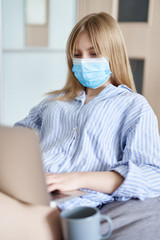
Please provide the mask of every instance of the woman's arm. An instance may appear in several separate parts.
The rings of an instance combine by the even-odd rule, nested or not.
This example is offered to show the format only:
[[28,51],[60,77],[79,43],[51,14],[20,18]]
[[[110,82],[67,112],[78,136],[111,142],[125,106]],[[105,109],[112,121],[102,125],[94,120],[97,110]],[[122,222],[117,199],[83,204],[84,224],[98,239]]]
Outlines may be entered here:
[[125,197],[128,198],[137,198],[143,200],[148,197],[151,198],[156,197],[160,195],[160,139],[158,126],[158,122],[156,117],[152,110],[144,112],[137,120],[136,123],[132,129],[128,133],[126,138],[125,147],[123,152],[123,156],[122,161],[119,161],[119,165],[113,166],[108,169],[109,171],[113,170],[123,175],[125,179],[122,185],[113,193],[113,197],[121,199]]
[[23,127],[27,127],[37,130],[39,130],[41,126],[42,116],[43,108],[44,110],[45,106],[47,106],[48,99],[46,98],[44,99],[38,104],[32,108],[29,112],[28,116],[21,120],[15,123],[14,126]]
[[106,172],[73,172],[69,173],[51,174],[47,174],[46,176],[46,180],[48,187],[48,191],[50,192],[56,190],[64,191],[68,191],[75,190],[80,188],[84,188],[93,190],[106,193],[108,194],[112,194],[122,183],[124,179],[120,174],[114,171],[110,171]]

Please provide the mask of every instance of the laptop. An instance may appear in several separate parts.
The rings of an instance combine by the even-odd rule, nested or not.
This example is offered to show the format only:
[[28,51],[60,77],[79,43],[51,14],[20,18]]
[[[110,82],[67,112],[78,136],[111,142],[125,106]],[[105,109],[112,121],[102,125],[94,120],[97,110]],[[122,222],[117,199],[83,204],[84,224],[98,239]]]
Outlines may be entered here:
[[86,193],[85,191],[81,191],[61,192],[55,191],[51,193],[47,193],[47,188],[45,180],[45,176],[43,168],[40,148],[39,139],[38,135],[35,130],[27,128],[19,127],[14,127],[0,126],[0,191],[18,200],[32,204],[51,205],[49,206],[54,207],[59,203],[82,195]]

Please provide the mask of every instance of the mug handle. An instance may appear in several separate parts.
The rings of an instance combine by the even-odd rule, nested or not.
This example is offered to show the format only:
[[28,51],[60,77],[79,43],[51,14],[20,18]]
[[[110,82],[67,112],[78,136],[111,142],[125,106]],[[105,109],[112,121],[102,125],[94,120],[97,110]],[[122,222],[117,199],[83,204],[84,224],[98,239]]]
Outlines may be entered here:
[[109,228],[108,232],[100,236],[100,239],[103,240],[107,240],[105,239],[109,238],[110,234],[111,236],[112,230],[112,219],[111,221],[110,217],[102,215],[100,217],[100,221],[101,223],[104,219],[107,223],[108,221],[109,227]]

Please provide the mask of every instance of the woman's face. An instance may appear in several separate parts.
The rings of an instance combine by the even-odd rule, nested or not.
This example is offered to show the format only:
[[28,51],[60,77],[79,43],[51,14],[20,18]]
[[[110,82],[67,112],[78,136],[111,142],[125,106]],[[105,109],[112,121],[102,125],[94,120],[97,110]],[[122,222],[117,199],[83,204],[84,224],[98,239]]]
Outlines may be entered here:
[[79,58],[83,59],[94,58],[99,57],[96,54],[91,41],[89,36],[87,32],[81,32],[76,42],[76,48],[74,52],[74,58]]

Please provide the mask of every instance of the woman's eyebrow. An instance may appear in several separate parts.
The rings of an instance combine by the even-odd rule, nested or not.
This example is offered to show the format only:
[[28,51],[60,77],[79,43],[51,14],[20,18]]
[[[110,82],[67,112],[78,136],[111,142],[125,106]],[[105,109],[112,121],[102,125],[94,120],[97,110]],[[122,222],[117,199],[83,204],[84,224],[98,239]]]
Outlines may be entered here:
[[90,47],[86,50],[94,50],[94,47]]
[[[92,50],[94,50],[94,47],[90,47],[86,49],[87,51]],[[80,51],[82,50],[76,49],[74,50],[76,51]]]

